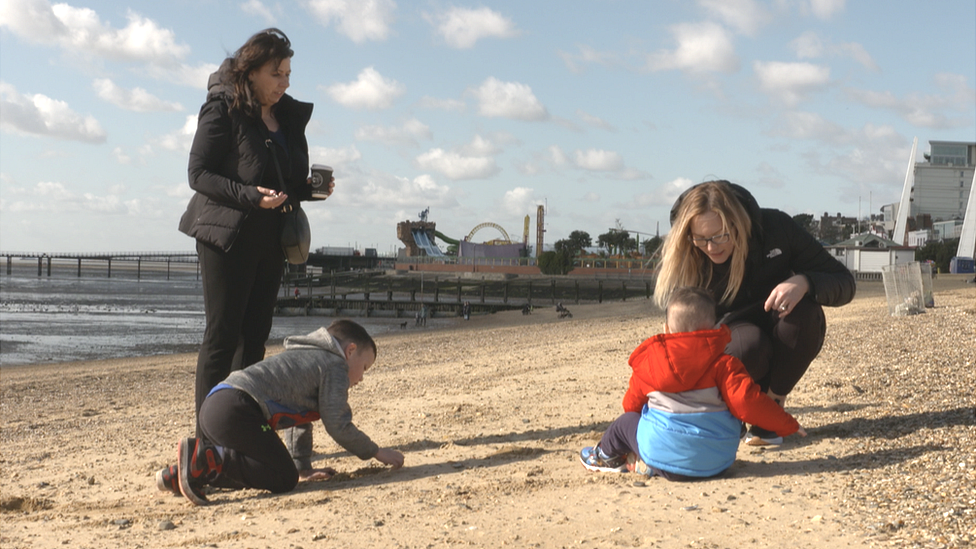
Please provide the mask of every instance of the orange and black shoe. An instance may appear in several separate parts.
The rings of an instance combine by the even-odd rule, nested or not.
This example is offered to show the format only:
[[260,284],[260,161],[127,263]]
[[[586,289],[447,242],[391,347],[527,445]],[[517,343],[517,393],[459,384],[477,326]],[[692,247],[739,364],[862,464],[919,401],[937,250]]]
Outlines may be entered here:
[[181,493],[195,505],[207,505],[208,501],[203,491],[204,487],[222,472],[222,460],[216,448],[203,439],[195,438],[185,438],[178,443],[178,480]]
[[172,465],[157,471],[156,476],[156,482],[158,490],[165,492],[170,492],[178,496],[182,495],[179,484],[178,475],[178,466]]

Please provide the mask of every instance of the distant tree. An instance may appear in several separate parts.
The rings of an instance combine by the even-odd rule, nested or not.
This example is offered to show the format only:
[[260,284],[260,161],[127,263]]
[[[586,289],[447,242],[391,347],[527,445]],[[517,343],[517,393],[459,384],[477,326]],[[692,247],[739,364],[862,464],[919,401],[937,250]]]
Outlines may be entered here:
[[816,223],[812,214],[798,214],[793,216],[794,221],[805,230],[816,238],[818,235],[818,228]]
[[591,237],[586,231],[574,230],[569,234],[568,240],[572,242],[577,250],[581,250],[588,247],[592,246],[592,241]]
[[949,272],[951,258],[954,257],[958,247],[959,239],[948,239],[948,240],[928,242],[923,246],[916,249],[915,258],[918,261],[925,261],[929,260],[933,261],[940,272],[945,273]]
[[568,273],[572,268],[572,257],[568,255],[565,251],[546,251],[541,254],[538,259],[538,265],[542,274],[551,275],[563,275]]
[[645,256],[650,256],[655,254],[663,243],[663,239],[659,236],[655,236],[648,239],[644,240],[643,244],[644,252]]
[[629,232],[623,229],[618,218],[616,223],[618,227],[610,229],[607,233],[599,235],[597,241],[599,246],[605,248],[610,255],[617,255],[636,248],[637,244],[635,239],[631,238]]

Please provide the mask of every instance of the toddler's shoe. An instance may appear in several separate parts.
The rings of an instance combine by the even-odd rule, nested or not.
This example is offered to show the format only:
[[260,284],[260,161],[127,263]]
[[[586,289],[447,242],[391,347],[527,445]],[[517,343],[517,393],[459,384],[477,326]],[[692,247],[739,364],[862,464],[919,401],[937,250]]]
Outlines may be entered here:
[[583,466],[590,471],[603,472],[627,472],[627,460],[626,456],[606,456],[598,446],[583,448],[580,453],[580,460]]
[[745,444],[751,446],[778,446],[783,444],[783,438],[774,432],[763,429],[753,424],[745,435]]
[[199,438],[185,438],[178,443],[178,480],[181,493],[195,505],[205,505],[209,503],[204,493],[203,488],[222,472],[222,459],[218,452],[216,447]]

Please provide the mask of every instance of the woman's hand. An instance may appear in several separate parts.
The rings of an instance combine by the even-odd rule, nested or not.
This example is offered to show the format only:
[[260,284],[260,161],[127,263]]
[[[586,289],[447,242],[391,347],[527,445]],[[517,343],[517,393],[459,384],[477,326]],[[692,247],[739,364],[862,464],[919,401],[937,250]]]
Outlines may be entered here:
[[[330,181],[328,185],[326,195],[323,200],[332,194],[334,190],[335,186],[335,181],[334,176]],[[310,176],[307,180],[307,184],[310,185],[312,184],[312,179]]]
[[781,317],[787,316],[793,309],[798,302],[806,295],[810,288],[808,279],[802,273],[791,277],[774,288],[768,297],[764,304],[764,311],[777,311]]
[[259,203],[259,207],[263,209],[274,209],[284,204],[288,197],[286,194],[270,189],[258,186],[257,189],[263,196]]

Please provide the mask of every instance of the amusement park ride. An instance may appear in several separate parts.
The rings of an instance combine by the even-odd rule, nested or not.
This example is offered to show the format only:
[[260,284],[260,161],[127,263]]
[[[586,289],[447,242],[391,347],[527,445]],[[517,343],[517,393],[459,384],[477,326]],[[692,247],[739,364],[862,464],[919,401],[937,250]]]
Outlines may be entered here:
[[[437,245],[434,239],[438,238],[449,245],[457,245],[458,257],[523,257],[527,255],[530,224],[530,216],[525,216],[522,242],[513,242],[508,232],[498,224],[491,222],[485,222],[477,225],[460,241],[450,238],[436,230],[436,223],[428,221],[429,207],[419,213],[419,221],[405,221],[397,224],[397,237],[405,246],[405,254],[409,257],[446,257],[444,253]],[[537,253],[542,249],[544,228],[544,207],[540,205],[537,211]],[[502,237],[485,241],[479,244],[474,243],[474,235],[485,228],[495,229]]]

